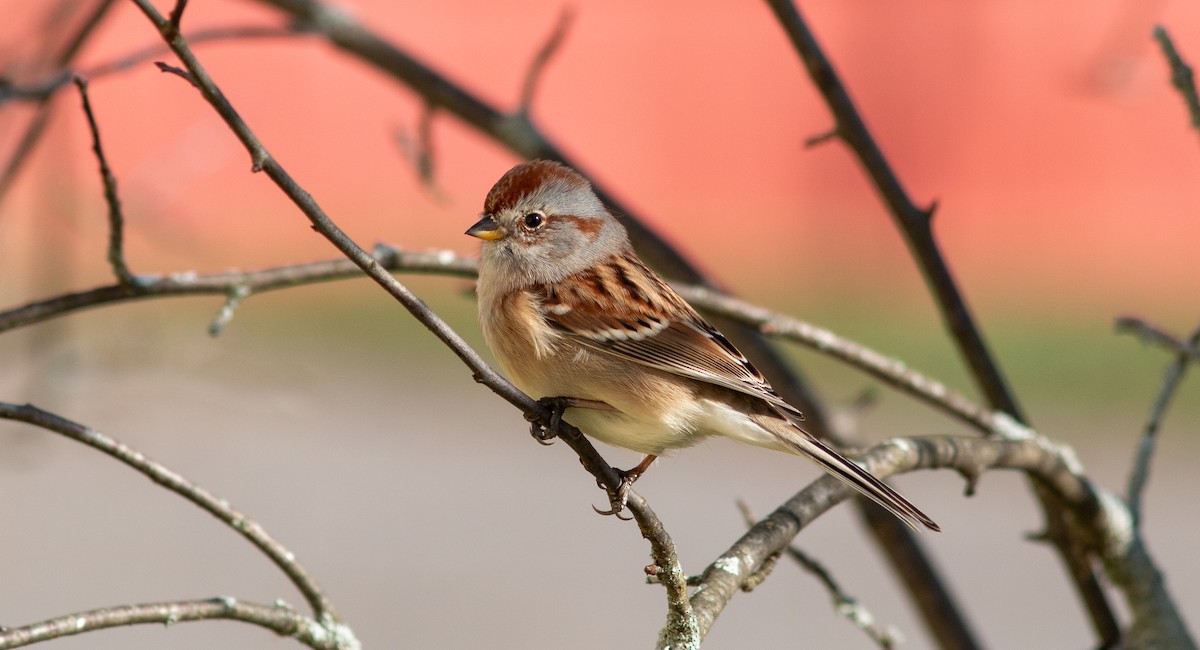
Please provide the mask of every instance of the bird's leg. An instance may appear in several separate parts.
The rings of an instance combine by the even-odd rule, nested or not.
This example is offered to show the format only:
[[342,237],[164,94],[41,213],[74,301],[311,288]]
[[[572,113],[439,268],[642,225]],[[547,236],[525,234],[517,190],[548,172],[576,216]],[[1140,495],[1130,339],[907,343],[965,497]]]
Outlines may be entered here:
[[594,508],[599,515],[614,515],[621,519],[627,520],[630,518],[622,517],[620,513],[625,509],[629,492],[632,486],[648,469],[653,462],[657,459],[656,455],[648,454],[638,465],[628,470],[614,469],[621,479],[619,486],[615,491],[609,493],[610,501],[610,511],[601,511]]
[[563,414],[567,408],[587,408],[599,410],[615,410],[605,402],[564,396],[555,396],[538,399],[539,404],[551,412],[548,424],[542,424],[536,416],[526,414],[526,420],[531,423],[530,430],[531,435],[542,445],[551,445],[554,438],[558,436]]

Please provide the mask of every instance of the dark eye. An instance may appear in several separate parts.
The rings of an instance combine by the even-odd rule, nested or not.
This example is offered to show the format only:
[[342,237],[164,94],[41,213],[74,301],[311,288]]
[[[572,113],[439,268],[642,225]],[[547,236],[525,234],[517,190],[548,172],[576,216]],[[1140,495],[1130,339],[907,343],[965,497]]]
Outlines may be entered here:
[[532,230],[539,228],[544,223],[545,219],[544,215],[539,212],[532,212],[524,216],[523,222],[526,227]]

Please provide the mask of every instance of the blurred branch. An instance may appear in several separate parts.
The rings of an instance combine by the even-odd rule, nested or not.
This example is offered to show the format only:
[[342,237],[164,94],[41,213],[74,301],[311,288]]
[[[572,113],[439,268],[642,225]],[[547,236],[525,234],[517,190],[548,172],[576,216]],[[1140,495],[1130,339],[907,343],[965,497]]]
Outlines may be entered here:
[[236,620],[260,626],[286,637],[290,637],[315,650],[346,650],[360,646],[351,629],[343,625],[330,628],[279,604],[269,606],[243,601],[230,597],[212,599],[141,604],[98,609],[71,614],[12,629],[0,628],[0,650],[25,646],[40,642],[108,628],[145,624],[172,625],[185,622],[209,620]]
[[[835,70],[791,0],[767,0],[802,60],[814,84],[821,93],[835,119],[837,135],[851,148],[882,198],[908,245],[938,305],[941,315],[972,375],[990,406],[1022,422],[1026,419],[982,336],[935,240],[931,225],[935,204],[923,209],[915,205],[873,138]],[[1044,487],[1035,480],[1033,485],[1045,512],[1048,539],[1053,543],[1067,567],[1102,644],[1109,647],[1119,640],[1120,632],[1113,609],[1101,587],[1091,562],[1074,540],[1062,513],[1050,506]],[[943,612],[923,611],[925,621],[942,620]],[[978,647],[974,639],[960,638],[953,647]],[[966,629],[966,621],[959,621],[957,627]]]
[[807,71],[836,119],[836,133],[853,151],[877,189],[897,224],[934,295],[946,324],[981,390],[993,407],[1004,411],[1023,421],[1023,417],[984,341],[933,237],[931,226],[934,207],[918,208],[909,197],[902,184],[874,140],[834,69],[791,0],[767,0],[806,66]]
[[536,54],[528,67],[522,87],[517,110],[519,114],[528,115],[531,108],[535,91],[547,65],[559,49],[569,29],[574,17],[574,12],[568,4],[561,11],[555,26],[550,35]]
[[[6,196],[21,168],[43,133],[49,118],[51,96],[47,95],[38,100],[34,115],[0,175],[0,201]],[[76,32],[70,36],[65,47],[52,59],[55,68],[65,68],[74,58],[102,21],[113,4],[115,0],[99,0]],[[66,83],[71,79],[68,75],[62,83]]]
[[405,159],[413,165],[423,186],[427,188],[434,198],[441,200],[444,194],[436,187],[434,167],[434,152],[432,128],[435,110],[431,105],[425,104],[421,112],[418,122],[415,135],[409,135],[406,129],[402,128],[397,129],[395,139]]
[[1155,39],[1159,44],[1164,56],[1170,68],[1172,85],[1178,90],[1189,112],[1192,128],[1200,132],[1200,97],[1198,97],[1192,68],[1184,61],[1178,52],[1170,36],[1163,26],[1155,26],[1153,34]]
[[[445,344],[472,370],[475,379],[540,423],[550,426],[551,418],[548,409],[522,392],[488,366],[466,342],[422,301],[385,270],[375,258],[360,247],[331,220],[306,190],[302,188],[270,154],[235,110],[194,55],[186,42],[147,0],[134,0],[137,5],[156,28],[186,67],[197,89],[246,148],[253,161],[252,169],[263,171],[308,218],[316,230],[402,305]],[[654,559],[659,562],[668,587],[668,625],[684,628],[692,618],[686,598],[682,602],[670,596],[681,588],[683,572],[678,565],[673,544],[659,520],[642,498],[630,493],[628,504],[644,537],[650,541]],[[556,428],[558,435],[576,452],[584,466],[612,494],[616,494],[622,479],[577,429],[560,420]],[[688,638],[684,629],[680,638]]]
[[[132,69],[141,64],[170,52],[169,48],[159,42],[109,61],[77,71],[70,69],[61,70],[42,80],[23,84],[9,83],[0,87],[0,107],[11,101],[24,101],[48,99],[79,76],[91,81],[114,74]],[[242,25],[207,28],[188,33],[187,38],[193,44],[205,43],[218,41],[268,39],[300,36],[310,32],[301,25],[276,26]]]
[[21,405],[0,402],[0,418],[22,422],[62,435],[93,448],[123,463],[146,476],[155,483],[181,496],[220,520],[248,540],[273,562],[289,579],[303,595],[317,618],[330,624],[340,624],[332,604],[304,567],[297,562],[293,553],[273,538],[258,524],[230,506],[226,500],[217,497],[134,449],[100,432],[29,404]]
[[1136,317],[1124,316],[1116,319],[1114,325],[1116,332],[1132,334],[1144,343],[1155,345],[1161,347],[1174,354],[1186,356],[1190,361],[1200,361],[1200,345],[1182,340],[1160,328]]
[[[845,593],[829,571],[821,563],[793,544],[789,544],[785,550],[786,554],[821,583],[832,599],[835,612],[862,630],[878,645],[886,650],[890,650],[903,640],[898,632],[892,628],[882,628],[875,624],[873,614],[854,598]],[[753,527],[758,520],[744,501],[738,500],[738,506],[748,527]]]
[[107,257],[120,286],[130,290],[136,283],[136,279],[130,271],[125,260],[123,246],[124,218],[117,190],[116,180],[108,163],[102,147],[100,134],[91,105],[87,90],[87,80],[78,76],[73,79],[82,99],[82,105],[93,142],[93,151],[97,159],[106,202],[108,206],[109,240]]
[[1174,350],[1175,358],[1165,369],[1162,384],[1150,410],[1131,473],[1127,490],[1127,499],[1135,527],[1140,530],[1144,489],[1149,477],[1149,468],[1154,452],[1159,428],[1171,401],[1181,383],[1190,363],[1200,361],[1200,328],[1196,329],[1187,341],[1181,341],[1159,329],[1137,319],[1127,317],[1117,319],[1117,330],[1132,332],[1144,341],[1150,340]]

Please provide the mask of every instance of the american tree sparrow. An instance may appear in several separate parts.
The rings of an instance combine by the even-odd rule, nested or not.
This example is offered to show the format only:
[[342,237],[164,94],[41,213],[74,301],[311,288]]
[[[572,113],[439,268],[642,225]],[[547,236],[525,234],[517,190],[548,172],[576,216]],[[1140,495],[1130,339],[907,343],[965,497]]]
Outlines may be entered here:
[[[776,394],[767,381],[736,348],[635,255],[624,228],[595,195],[588,181],[575,171],[554,161],[531,161],[512,168],[496,183],[486,198],[481,219],[465,233],[483,240],[478,279],[479,319],[487,343],[516,386],[534,398],[565,396],[575,399],[561,417],[597,440],[646,454],[640,465],[625,473],[625,489],[665,450],[687,447],[708,436],[719,435],[750,444],[803,455],[915,528],[915,522],[939,531],[932,520],[883,482],[801,428],[802,414]],[[595,408],[580,407],[590,401]]]

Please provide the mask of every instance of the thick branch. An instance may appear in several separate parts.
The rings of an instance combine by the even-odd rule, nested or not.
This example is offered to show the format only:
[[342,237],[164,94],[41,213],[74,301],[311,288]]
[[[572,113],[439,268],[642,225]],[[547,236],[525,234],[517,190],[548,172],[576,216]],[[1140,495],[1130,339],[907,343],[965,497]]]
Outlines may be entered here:
[[[1087,543],[1103,559],[1110,578],[1129,600],[1134,621],[1131,629],[1148,630],[1164,645],[1139,647],[1195,647],[1158,574],[1135,535],[1126,507],[1116,497],[1099,491],[1086,479],[1069,449],[1056,447],[1029,431],[1024,438],[969,438],[942,436],[892,440],[873,447],[858,459],[874,474],[881,477],[920,469],[951,468],[972,479],[992,469],[1016,469],[1038,478],[1059,508],[1070,514],[1072,524]],[[702,634],[707,634],[719,614],[749,577],[755,574],[770,556],[782,552],[803,527],[840,501],[853,495],[853,490],[833,477],[824,475],[757,524],[706,569],[691,600]]]
[[[935,205],[919,209],[911,199],[874,140],[839,77],[791,0],[767,0],[805,65],[807,71],[829,107],[836,121],[836,133],[853,151],[889,210],[921,271],[938,305],[940,313],[974,379],[991,407],[1007,413],[1023,423],[1026,419],[973,319],[964,297],[959,291],[933,235],[931,224]],[[1072,539],[1060,513],[1049,507],[1042,487],[1035,480],[1034,485],[1046,517],[1048,537],[1055,546],[1068,569],[1102,644],[1113,645],[1119,638],[1119,630],[1113,610],[1100,586],[1089,558],[1080,554],[1078,544]],[[925,620],[934,620],[940,612],[925,612]]]
[[1198,97],[1192,68],[1183,59],[1178,52],[1170,36],[1164,27],[1156,26],[1154,30],[1154,37],[1158,42],[1171,72],[1171,82],[1183,99],[1188,110],[1192,128],[1200,132],[1200,97]]

